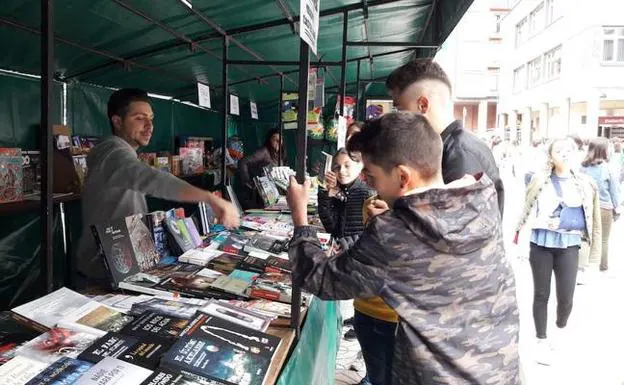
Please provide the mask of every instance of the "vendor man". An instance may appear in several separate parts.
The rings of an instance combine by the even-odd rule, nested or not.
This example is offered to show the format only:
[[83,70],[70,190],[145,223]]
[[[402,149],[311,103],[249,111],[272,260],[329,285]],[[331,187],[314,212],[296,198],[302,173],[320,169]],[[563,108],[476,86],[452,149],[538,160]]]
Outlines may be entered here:
[[82,202],[83,228],[77,256],[78,271],[86,280],[85,284],[102,285],[109,280],[102,258],[98,256],[97,247],[89,226],[135,214],[148,212],[145,195],[181,202],[206,202],[211,206],[217,216],[226,227],[234,228],[239,226],[239,213],[233,205],[209,192],[195,187],[171,174],[157,170],[138,160],[136,151],[139,147],[148,145],[154,129],[153,121],[154,115],[147,92],[139,89],[120,89],[112,94],[108,102],[108,116],[113,136],[105,139],[90,152],[87,158],[88,173],[85,181]]

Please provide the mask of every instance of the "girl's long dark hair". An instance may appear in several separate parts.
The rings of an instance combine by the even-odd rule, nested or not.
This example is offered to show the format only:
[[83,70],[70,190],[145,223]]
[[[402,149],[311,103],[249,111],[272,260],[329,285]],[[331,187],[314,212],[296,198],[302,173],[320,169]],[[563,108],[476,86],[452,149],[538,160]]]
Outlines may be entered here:
[[282,163],[285,164],[286,162],[286,149],[283,143],[283,139],[280,134],[280,130],[276,128],[270,130],[267,134],[265,138],[264,147],[268,150],[271,157],[273,159],[277,162],[279,158],[278,152],[273,149],[271,144],[271,140],[274,135],[280,136],[280,140],[282,151]]
[[608,157],[609,143],[608,139],[603,137],[599,137],[591,140],[589,144],[587,155],[585,159],[582,163],[582,166],[587,167],[594,166],[602,163],[608,161]]

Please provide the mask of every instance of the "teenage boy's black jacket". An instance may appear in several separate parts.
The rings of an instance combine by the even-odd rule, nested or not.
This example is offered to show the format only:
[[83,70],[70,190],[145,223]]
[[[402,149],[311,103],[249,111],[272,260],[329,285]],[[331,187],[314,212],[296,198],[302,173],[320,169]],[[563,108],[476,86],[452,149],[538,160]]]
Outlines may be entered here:
[[368,185],[358,178],[350,186],[341,186],[341,193],[342,199],[328,196],[328,191],[323,189],[319,189],[318,196],[318,208],[319,216],[327,232],[332,234],[332,236],[338,239],[348,236],[353,236],[361,234],[364,229],[363,216],[363,204],[374,192]]
[[496,193],[491,180],[485,174],[475,182],[465,182],[457,187],[428,190],[398,199],[390,210],[371,219],[357,242],[346,252],[327,258],[312,227],[297,227],[291,242],[289,257],[293,264],[293,280],[306,290],[322,299],[346,300],[351,298],[380,296],[399,316],[392,371],[392,385],[449,385],[516,385],[520,384],[518,351],[519,315],[516,299],[514,276],[503,246],[500,216],[497,211]]
[[462,125],[461,121],[455,121],[448,126],[441,134],[443,142],[443,151],[442,170],[444,182],[448,184],[463,177],[467,174],[473,175],[484,171],[494,183],[498,197],[498,207],[502,218],[504,207],[504,187],[496,164],[490,148],[479,138],[475,135],[465,130]]

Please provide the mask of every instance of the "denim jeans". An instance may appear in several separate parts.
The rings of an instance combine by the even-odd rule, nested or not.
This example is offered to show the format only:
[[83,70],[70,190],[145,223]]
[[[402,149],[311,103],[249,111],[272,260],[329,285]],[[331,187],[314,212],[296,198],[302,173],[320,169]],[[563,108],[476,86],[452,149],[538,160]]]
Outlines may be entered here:
[[374,318],[364,314],[356,310],[354,317],[354,329],[361,348],[367,372],[367,376],[368,382],[364,381],[361,384],[384,385],[391,385],[391,371],[394,352],[394,345],[397,323],[389,322]]

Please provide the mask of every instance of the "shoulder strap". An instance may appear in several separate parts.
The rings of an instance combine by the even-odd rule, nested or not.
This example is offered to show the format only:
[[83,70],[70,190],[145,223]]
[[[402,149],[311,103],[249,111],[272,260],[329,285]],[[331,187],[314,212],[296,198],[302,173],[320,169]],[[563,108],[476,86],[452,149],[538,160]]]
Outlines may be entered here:
[[561,186],[559,182],[559,180],[556,176],[551,174],[550,178],[554,188],[559,198],[562,198],[562,191]]

